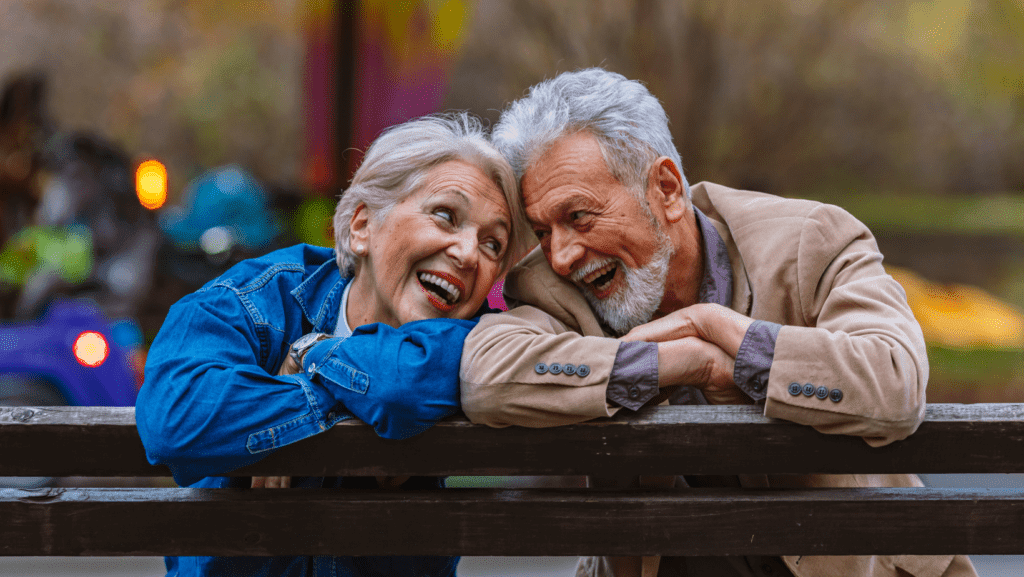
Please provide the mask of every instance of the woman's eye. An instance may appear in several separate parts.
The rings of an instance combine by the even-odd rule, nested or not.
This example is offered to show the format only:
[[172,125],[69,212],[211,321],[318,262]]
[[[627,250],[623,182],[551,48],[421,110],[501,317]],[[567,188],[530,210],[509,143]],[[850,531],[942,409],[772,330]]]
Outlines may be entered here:
[[485,245],[489,251],[490,251],[496,256],[502,255],[502,244],[498,241],[493,239],[486,242],[485,241]]
[[533,230],[534,234],[540,242],[541,241],[550,233],[548,231],[544,230]]
[[454,212],[449,209],[443,208],[434,210],[434,214],[440,217],[445,220],[450,224],[454,224],[455,220]]

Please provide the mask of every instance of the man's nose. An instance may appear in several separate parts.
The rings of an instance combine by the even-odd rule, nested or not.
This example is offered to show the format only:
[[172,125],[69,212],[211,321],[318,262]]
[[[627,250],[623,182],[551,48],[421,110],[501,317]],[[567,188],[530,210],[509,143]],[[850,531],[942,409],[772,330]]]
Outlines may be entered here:
[[569,278],[577,262],[583,257],[585,250],[574,235],[558,231],[552,231],[549,245],[548,258],[553,270],[560,276]]

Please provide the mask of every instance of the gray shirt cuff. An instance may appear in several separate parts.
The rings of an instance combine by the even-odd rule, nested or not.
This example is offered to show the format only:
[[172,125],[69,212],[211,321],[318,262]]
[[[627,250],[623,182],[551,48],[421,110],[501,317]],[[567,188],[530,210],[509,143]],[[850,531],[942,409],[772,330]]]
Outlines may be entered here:
[[747,395],[756,402],[760,402],[767,398],[767,388],[771,366],[773,361],[776,342],[782,325],[767,321],[755,320],[748,328],[737,354],[734,367],[734,380],[737,386]]
[[622,342],[619,346],[609,380],[606,395],[607,401],[635,411],[659,393],[658,380],[658,352],[657,343],[643,342]]

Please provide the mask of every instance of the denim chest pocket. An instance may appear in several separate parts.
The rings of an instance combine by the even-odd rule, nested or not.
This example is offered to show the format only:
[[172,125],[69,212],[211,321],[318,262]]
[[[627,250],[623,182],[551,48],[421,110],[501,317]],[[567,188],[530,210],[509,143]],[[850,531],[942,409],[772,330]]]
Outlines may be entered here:
[[366,394],[370,383],[369,375],[341,362],[336,359],[329,359],[321,367],[317,369],[317,373],[332,384],[360,394]]

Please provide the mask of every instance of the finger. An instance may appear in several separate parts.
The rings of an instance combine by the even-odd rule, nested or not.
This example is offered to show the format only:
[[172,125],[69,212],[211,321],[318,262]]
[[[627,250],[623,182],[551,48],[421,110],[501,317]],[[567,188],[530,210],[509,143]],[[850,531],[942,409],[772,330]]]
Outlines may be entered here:
[[291,484],[291,477],[289,476],[283,476],[285,477],[281,477],[280,483],[280,487],[285,489],[290,488]]
[[278,376],[294,374],[301,372],[301,368],[297,364],[290,356],[287,356],[284,362],[278,372]]
[[253,476],[251,482],[251,488],[264,488],[266,481],[266,477],[257,477]]

